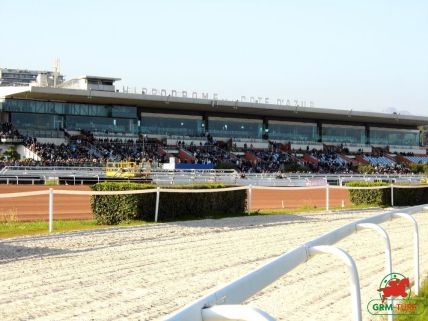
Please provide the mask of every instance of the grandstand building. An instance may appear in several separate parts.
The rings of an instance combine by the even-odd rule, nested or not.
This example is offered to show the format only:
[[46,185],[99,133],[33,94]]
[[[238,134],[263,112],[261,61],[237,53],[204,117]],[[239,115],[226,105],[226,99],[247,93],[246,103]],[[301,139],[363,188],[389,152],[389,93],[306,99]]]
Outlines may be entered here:
[[148,137],[195,141],[209,135],[217,140],[232,140],[236,145],[250,144],[257,148],[267,147],[268,141],[286,144],[290,143],[292,149],[321,149],[323,144],[345,146],[352,151],[370,152],[373,147],[388,147],[391,152],[412,152],[416,154],[426,154],[426,150],[421,147],[419,126],[428,125],[428,117],[294,106],[200,98],[173,95],[119,92],[113,84],[119,78],[89,76],[84,76],[61,83],[58,87],[41,86],[37,83],[20,87],[8,86],[0,87],[0,121],[11,122],[21,134],[34,137],[64,139],[64,130],[71,131],[87,130],[99,136],[111,136],[127,138],[138,138],[142,133]]
[[64,76],[60,74],[55,75],[55,73],[51,71],[47,71],[31,70],[20,69],[0,68],[0,86],[27,86],[31,83],[37,81],[39,76],[39,82],[41,77],[45,77],[46,85],[53,85],[55,76],[58,84],[62,83],[64,80]]

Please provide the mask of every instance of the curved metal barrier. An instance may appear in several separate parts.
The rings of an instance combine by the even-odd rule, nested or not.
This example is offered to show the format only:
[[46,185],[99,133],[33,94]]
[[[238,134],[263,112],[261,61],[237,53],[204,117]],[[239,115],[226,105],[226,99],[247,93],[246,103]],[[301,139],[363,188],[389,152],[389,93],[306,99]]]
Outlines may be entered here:
[[[358,272],[353,258],[343,250],[332,245],[363,228],[373,229],[382,235],[386,243],[386,274],[391,272],[391,253],[388,234],[377,224],[399,217],[403,217],[413,222],[414,226],[414,291],[417,295],[419,291],[419,240],[417,224],[411,214],[424,210],[428,210],[428,204],[392,211],[371,217],[358,220],[347,224],[301,245],[295,248],[221,288],[199,299],[165,318],[164,321],[181,321],[234,320],[225,315],[219,315],[215,319],[207,318],[206,309],[213,310],[219,306],[226,305],[238,305],[263,289],[285,274],[318,254],[327,253],[340,257],[347,267],[350,274],[350,291],[352,300],[353,316],[353,321],[361,321],[361,301]],[[270,316],[257,319],[245,318],[245,314],[241,314],[239,320],[275,320]],[[387,318],[392,321],[392,314]]]

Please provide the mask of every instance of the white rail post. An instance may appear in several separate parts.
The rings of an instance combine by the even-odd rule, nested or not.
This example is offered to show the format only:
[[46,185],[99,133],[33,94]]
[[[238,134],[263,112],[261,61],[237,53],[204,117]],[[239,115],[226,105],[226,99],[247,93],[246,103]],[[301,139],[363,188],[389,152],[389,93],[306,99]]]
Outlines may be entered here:
[[417,296],[419,293],[420,282],[419,277],[419,240],[418,225],[414,217],[409,214],[405,213],[394,213],[393,216],[406,218],[408,220],[413,223],[414,231],[413,243],[414,261],[414,272],[415,284],[414,291]]
[[333,246],[322,245],[320,246],[313,246],[308,249],[309,255],[312,256],[322,253],[327,253],[332,254],[340,258],[346,265],[350,274],[351,299],[352,301],[352,313],[354,321],[362,321],[361,304],[361,297],[360,290],[359,277],[356,265],[353,259],[348,253],[343,250]]
[[49,188],[49,233],[52,233],[53,229],[53,188]]
[[326,189],[326,211],[329,211],[329,185],[327,182]]
[[394,188],[392,182],[391,185],[391,207],[394,207]]
[[155,214],[155,222],[159,221],[158,220],[159,205],[160,193],[160,189],[161,188],[157,187],[156,193],[156,197]]
[[372,223],[361,223],[356,225],[357,229],[357,230],[368,229],[374,230],[384,238],[386,247],[385,252],[385,270],[387,274],[392,273],[392,265],[391,248],[390,241],[389,237],[387,233],[383,228],[376,224]]
[[[359,230],[366,229],[370,229],[375,231],[379,234],[384,238],[386,247],[385,252],[385,271],[387,275],[391,273],[392,273],[392,263],[391,248],[390,241],[389,237],[387,233],[383,228],[376,224],[372,223],[361,223],[356,226],[357,231]],[[393,321],[394,317],[394,315],[389,313],[387,315],[387,320],[389,321]],[[388,304],[392,303],[390,298],[388,298]]]
[[251,213],[252,197],[252,186],[250,183],[248,190],[248,197],[247,206],[248,208],[247,207],[248,215],[252,214]]

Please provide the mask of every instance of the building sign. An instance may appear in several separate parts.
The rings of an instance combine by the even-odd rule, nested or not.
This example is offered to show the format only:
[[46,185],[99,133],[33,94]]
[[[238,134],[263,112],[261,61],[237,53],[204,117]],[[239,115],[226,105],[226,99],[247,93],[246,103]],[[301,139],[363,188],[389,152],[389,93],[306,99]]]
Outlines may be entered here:
[[150,95],[170,97],[175,97],[197,99],[203,99],[216,101],[218,100],[240,102],[244,103],[265,104],[272,104],[288,106],[307,107],[316,107],[313,101],[308,102],[305,100],[294,99],[278,98],[276,100],[272,100],[268,97],[252,96],[249,97],[245,96],[241,96],[240,99],[231,100],[229,99],[219,97],[218,93],[197,92],[195,91],[192,92],[183,90],[181,91],[173,89],[169,91],[165,89],[160,89],[143,87],[140,91],[135,87],[123,87],[123,93],[140,93],[144,95]]

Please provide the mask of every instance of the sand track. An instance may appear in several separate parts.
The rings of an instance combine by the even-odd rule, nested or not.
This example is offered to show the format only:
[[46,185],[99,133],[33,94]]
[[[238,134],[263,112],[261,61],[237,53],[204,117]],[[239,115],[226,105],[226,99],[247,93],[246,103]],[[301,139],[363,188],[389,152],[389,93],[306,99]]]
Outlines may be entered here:
[[[195,299],[257,267],[301,243],[353,220],[379,213],[372,211],[360,213],[260,216],[184,222],[105,230],[94,232],[89,231],[59,235],[19,238],[0,241],[0,320],[157,320]],[[280,320],[351,320],[350,313],[351,309],[346,268],[332,256],[320,255],[297,268],[249,300],[249,304],[262,308]],[[377,295],[376,289],[384,274],[384,245],[380,237],[371,231],[362,231],[337,244],[355,257],[361,279],[363,312],[368,301]],[[393,265],[395,270],[412,277],[411,225],[404,220],[398,219],[383,225],[390,234],[393,251]],[[423,246],[428,243],[428,212],[414,215],[420,224],[421,240],[421,272],[426,274],[428,270],[428,248]],[[365,311],[365,320],[371,320]]]

